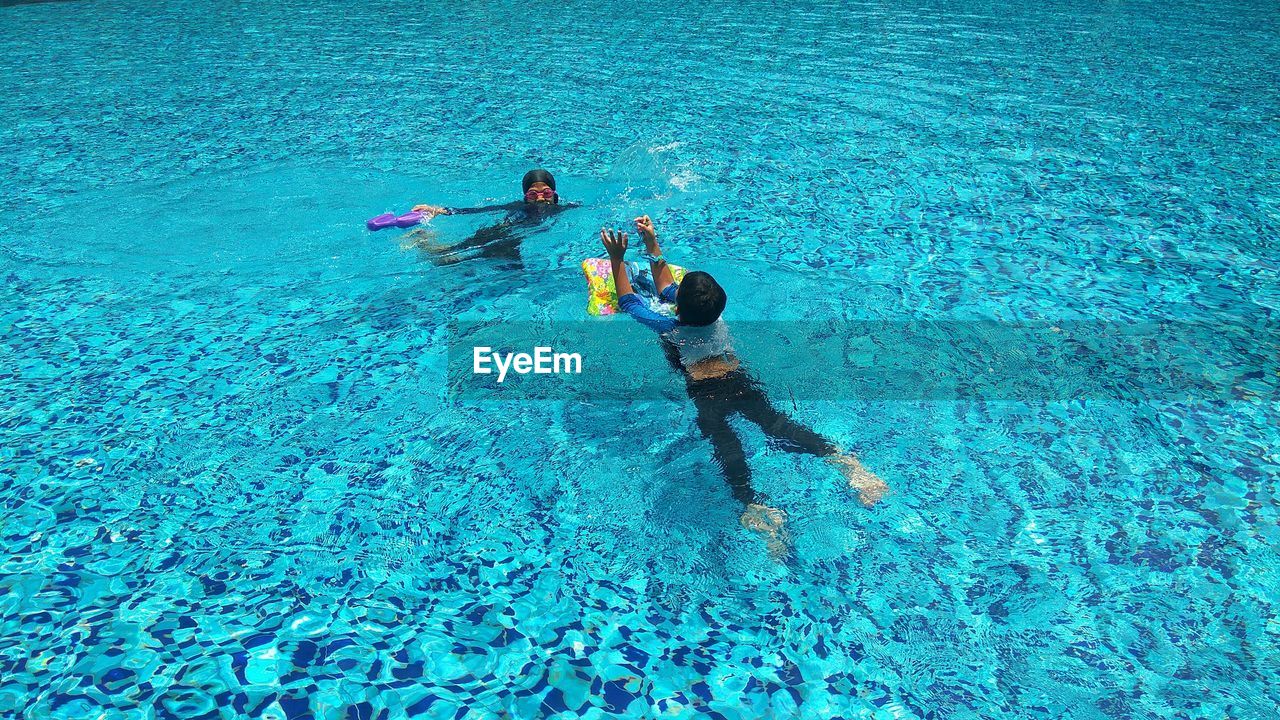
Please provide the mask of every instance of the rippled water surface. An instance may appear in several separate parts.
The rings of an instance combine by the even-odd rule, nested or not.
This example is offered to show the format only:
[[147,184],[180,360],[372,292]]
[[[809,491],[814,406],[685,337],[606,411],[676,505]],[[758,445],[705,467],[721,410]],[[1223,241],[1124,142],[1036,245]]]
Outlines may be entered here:
[[[659,224],[669,257],[714,272],[730,293],[728,321],[1184,321],[1275,327],[1280,196],[1280,9],[1274,1],[1154,2],[647,3],[144,2],[0,2],[0,716],[30,718],[775,717],[824,718],[1276,718],[1280,697],[1276,394],[1188,397],[931,402],[834,396],[771,384],[776,404],[858,454],[894,488],[878,508],[864,510],[825,463],[772,449],[754,426],[740,426],[758,486],[789,512],[795,556],[781,565],[746,531],[687,402],[660,394],[625,402],[475,402],[445,384],[449,321],[584,319],[579,259],[598,253],[592,230],[648,211]],[[524,240],[522,273],[483,258],[441,267],[363,219],[421,201],[465,205],[512,199],[522,171],[539,164],[556,172],[562,196],[586,204]],[[460,240],[477,222],[460,216],[431,223],[442,240]],[[680,387],[657,351],[633,369]]]

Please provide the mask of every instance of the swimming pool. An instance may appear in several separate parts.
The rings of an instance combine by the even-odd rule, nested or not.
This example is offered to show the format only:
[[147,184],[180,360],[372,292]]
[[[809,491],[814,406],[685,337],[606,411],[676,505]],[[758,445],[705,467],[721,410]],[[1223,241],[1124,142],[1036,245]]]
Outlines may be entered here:
[[[769,717],[830,718],[1273,718],[1278,713],[1277,397],[1137,397],[932,400],[771,389],[796,417],[856,450],[894,489],[878,508],[863,510],[822,462],[768,450],[759,431],[744,429],[758,483],[789,511],[796,556],[780,565],[745,531],[686,402],[653,392],[625,404],[538,399],[496,404],[449,391],[446,369],[450,322],[582,320],[585,298],[578,260],[599,253],[593,230],[648,211],[659,222],[670,257],[715,272],[730,293],[729,322],[1271,322],[1280,306],[1275,252],[1280,220],[1280,8],[1269,2],[1049,2],[1021,8],[993,2],[587,3],[556,7],[493,1],[424,7],[403,1],[105,2],[7,3],[0,7],[0,266],[4,279],[0,433],[0,716],[31,718]],[[524,244],[524,273],[513,276],[482,260],[437,267],[389,233],[367,234],[363,219],[419,201],[468,205],[508,199],[521,172],[539,164],[556,171],[563,196],[587,204]],[[655,352],[633,369],[679,389]],[[432,223],[446,237],[466,232],[461,217]]]

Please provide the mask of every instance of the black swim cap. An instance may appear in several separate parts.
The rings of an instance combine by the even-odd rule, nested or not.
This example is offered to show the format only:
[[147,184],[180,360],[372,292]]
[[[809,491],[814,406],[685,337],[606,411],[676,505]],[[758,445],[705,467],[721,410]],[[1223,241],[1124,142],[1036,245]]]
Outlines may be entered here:
[[542,182],[549,186],[553,190],[557,189],[554,177],[548,171],[539,168],[527,172],[524,176],[522,182],[522,188],[523,192],[528,192],[529,188],[535,183]]

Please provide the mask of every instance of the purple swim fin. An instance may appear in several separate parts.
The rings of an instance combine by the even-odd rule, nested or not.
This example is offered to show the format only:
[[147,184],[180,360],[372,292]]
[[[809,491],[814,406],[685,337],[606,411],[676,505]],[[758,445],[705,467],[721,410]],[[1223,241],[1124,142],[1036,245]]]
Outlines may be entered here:
[[397,228],[407,228],[418,224],[423,220],[424,214],[421,212],[414,211],[396,217],[394,223]]
[[393,213],[384,213],[368,220],[365,224],[369,230],[374,231],[394,226],[397,220],[397,216]]

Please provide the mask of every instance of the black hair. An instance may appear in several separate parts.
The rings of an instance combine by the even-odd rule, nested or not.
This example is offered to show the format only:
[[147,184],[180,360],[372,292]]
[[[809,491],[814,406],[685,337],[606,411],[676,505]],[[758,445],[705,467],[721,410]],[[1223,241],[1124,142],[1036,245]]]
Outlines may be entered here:
[[714,323],[721,315],[727,303],[727,296],[723,289],[710,274],[700,271],[692,271],[685,275],[679,286],[677,296],[677,316],[684,323],[695,326],[705,326]]

